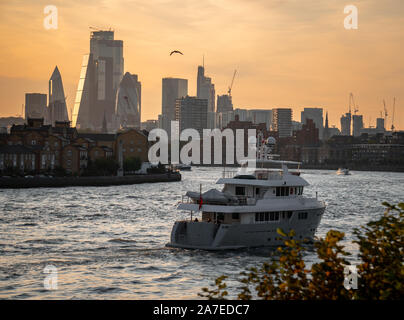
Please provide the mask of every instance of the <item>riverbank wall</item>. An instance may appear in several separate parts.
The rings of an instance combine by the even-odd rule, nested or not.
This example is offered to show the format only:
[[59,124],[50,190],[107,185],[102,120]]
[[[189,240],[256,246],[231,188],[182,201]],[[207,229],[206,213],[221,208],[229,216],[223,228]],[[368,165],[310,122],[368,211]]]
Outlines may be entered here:
[[134,175],[118,177],[119,176],[108,176],[86,177],[36,177],[32,178],[14,177],[0,177],[0,188],[31,188],[46,187],[51,188],[77,186],[101,186],[124,185],[147,183],[172,182],[181,181],[181,173],[166,173],[164,174],[156,174]]

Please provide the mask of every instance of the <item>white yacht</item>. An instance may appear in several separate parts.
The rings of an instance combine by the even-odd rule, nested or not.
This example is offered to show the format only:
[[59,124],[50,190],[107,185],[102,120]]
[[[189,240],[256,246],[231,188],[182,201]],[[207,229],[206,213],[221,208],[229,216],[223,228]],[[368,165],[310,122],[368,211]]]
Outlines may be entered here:
[[337,171],[337,175],[350,175],[349,169],[347,168],[339,168]]
[[277,246],[283,244],[284,240],[277,232],[278,227],[286,233],[293,229],[295,233],[294,239],[305,239],[312,240],[325,210],[325,203],[315,198],[308,198],[303,195],[304,188],[309,185],[307,181],[301,177],[299,172],[289,172],[287,164],[299,164],[298,162],[270,160],[269,162],[282,165],[282,170],[257,169],[251,173],[242,168],[237,172],[224,172],[223,177],[218,180],[217,184],[223,185],[222,191],[212,189],[204,193],[200,192],[188,192],[179,205],[178,209],[190,212],[190,218],[182,221],[176,221],[172,229],[170,242],[166,245],[171,247],[210,250],[233,249],[250,247],[267,246]]

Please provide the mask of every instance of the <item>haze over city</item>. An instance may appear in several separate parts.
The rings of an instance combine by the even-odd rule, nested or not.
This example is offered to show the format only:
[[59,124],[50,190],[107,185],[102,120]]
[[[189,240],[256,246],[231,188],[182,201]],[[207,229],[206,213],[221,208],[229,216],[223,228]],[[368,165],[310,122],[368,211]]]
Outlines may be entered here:
[[[277,107],[291,107],[294,112],[293,118],[300,121],[300,112],[305,107],[321,107],[328,112],[330,125],[340,126],[340,116],[348,110],[349,93],[353,92],[366,126],[373,125],[383,109],[383,98],[390,113],[385,127],[390,128],[393,97],[396,97],[395,128],[404,129],[404,119],[401,106],[404,99],[403,86],[404,81],[403,42],[404,3],[398,0],[379,1],[373,0],[354,1],[359,13],[359,29],[346,31],[343,24],[346,15],[343,11],[346,4],[339,1],[243,1],[239,0],[203,1],[129,1],[125,0],[107,1],[52,1],[58,9],[58,30],[46,30],[43,25],[45,1],[28,1],[0,2],[1,30],[2,43],[0,57],[0,116],[20,115],[26,92],[47,92],[49,78],[56,64],[62,74],[69,115],[74,103],[83,55],[89,52],[90,27],[115,30],[115,39],[124,40],[125,71],[138,74],[142,85],[142,120],[155,119],[161,112],[161,78],[166,77],[177,77],[189,79],[189,95],[195,95],[197,68],[205,55],[205,71],[215,84],[216,94],[226,94],[234,69],[239,70],[232,91],[234,108],[270,109]],[[168,55],[173,50],[180,50],[184,55]]]

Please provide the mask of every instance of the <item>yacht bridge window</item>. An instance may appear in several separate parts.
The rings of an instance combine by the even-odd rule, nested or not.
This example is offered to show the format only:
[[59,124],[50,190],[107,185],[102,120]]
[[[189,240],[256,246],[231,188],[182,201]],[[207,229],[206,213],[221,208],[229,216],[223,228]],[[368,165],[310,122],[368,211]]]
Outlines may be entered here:
[[274,221],[278,221],[280,216],[280,212],[258,212],[260,213],[255,213],[255,221],[257,222]]
[[237,196],[241,195],[245,195],[245,187],[237,186],[235,188],[235,195]]
[[[302,195],[303,193],[303,187],[276,187],[276,195],[277,197],[282,196],[282,197],[292,195]],[[275,191],[274,192],[275,194]]]

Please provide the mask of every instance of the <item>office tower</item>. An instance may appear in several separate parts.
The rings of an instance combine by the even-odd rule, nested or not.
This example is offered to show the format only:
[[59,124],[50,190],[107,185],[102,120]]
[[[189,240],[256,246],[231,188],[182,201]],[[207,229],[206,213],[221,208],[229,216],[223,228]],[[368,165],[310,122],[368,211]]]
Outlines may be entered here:
[[212,129],[219,128],[219,113],[213,112],[208,112],[207,115],[207,129]]
[[215,103],[215,87],[213,83],[212,82],[211,78],[205,76],[204,71],[205,71],[204,66],[198,66],[197,81],[197,98],[202,99],[204,99],[208,100],[208,111],[211,112],[216,112]]
[[179,128],[181,132],[185,129],[190,128],[194,129],[198,131],[202,140],[203,137],[203,129],[207,128],[208,107],[208,103],[207,99],[201,99],[194,97],[187,96],[176,100],[176,111],[175,118],[179,123]]
[[265,123],[267,131],[268,130],[270,130],[272,123],[271,125],[272,119],[272,110],[253,109],[251,110],[247,110],[247,117],[248,121],[250,121],[255,124],[258,124]]
[[325,127],[323,133],[323,140],[327,141],[331,137],[330,135],[330,131],[328,119],[328,111],[326,114]]
[[26,93],[25,96],[25,121],[29,118],[46,118],[47,108],[47,96],[46,94],[36,93]]
[[233,110],[232,97],[232,96],[226,94],[224,95],[218,95],[217,98],[217,112],[226,112],[231,111]]
[[80,79],[78,85],[72,118],[72,126],[78,129],[93,129],[94,127],[92,121],[92,114],[96,113],[95,106],[96,108],[94,93],[96,89],[95,74],[95,63],[92,54],[87,54],[89,55],[84,55],[82,62],[82,66],[80,74]]
[[352,133],[354,137],[357,137],[361,135],[361,131],[363,128],[363,116],[361,115],[352,115],[352,125],[353,125],[352,129]]
[[[303,126],[304,124],[298,121],[293,121],[292,119],[292,132],[298,131],[303,129]],[[309,120],[313,120],[311,119],[306,119]],[[314,122],[313,123],[314,125]]]
[[57,66],[56,66],[49,81],[49,102],[46,123],[54,125],[56,121],[69,121],[68,113],[65,98],[64,90],[61,76]]
[[346,136],[350,136],[351,134],[351,113],[346,113],[345,116],[343,115],[340,120],[341,122],[341,135]]
[[376,121],[376,129],[380,132],[384,132],[385,130],[385,122],[384,118],[377,118]]
[[292,136],[292,109],[288,108],[276,108],[272,110],[272,122],[273,130],[278,132],[278,136],[279,138]]
[[114,31],[95,31],[91,33],[90,42],[90,54],[84,55],[73,114],[73,125],[80,129],[89,129],[97,131],[101,130],[104,116],[105,115],[109,129],[114,127],[116,96],[123,74],[124,67],[123,50],[123,40],[114,40]]
[[115,112],[116,118],[116,128],[135,128],[140,129],[141,117],[141,84],[138,80],[138,75],[132,75],[128,72],[126,72],[119,86],[117,94],[117,99]]
[[174,121],[176,118],[176,100],[188,95],[188,79],[170,78],[162,78],[162,112],[160,121],[160,127],[165,130],[170,137],[171,131],[171,121]]
[[124,69],[123,46],[123,40],[114,40],[114,31],[100,31],[93,31],[90,38],[90,52],[93,56],[94,60],[98,63],[98,71],[97,75],[98,81],[98,100],[108,99],[108,90],[113,90],[114,94],[118,89],[119,85],[123,76]]
[[301,112],[301,123],[304,124],[306,123],[307,119],[312,119],[315,125],[319,130],[319,138],[323,140],[323,134],[324,128],[323,123],[323,108],[304,108],[304,111]]

